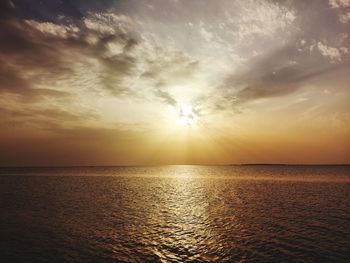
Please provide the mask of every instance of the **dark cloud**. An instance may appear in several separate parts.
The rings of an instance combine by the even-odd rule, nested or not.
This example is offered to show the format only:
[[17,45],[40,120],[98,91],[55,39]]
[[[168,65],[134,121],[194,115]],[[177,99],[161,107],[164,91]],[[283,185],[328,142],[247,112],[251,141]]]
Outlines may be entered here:
[[[37,85],[50,85],[60,79],[78,79],[82,76],[77,76],[73,64],[78,61],[85,63],[85,60],[93,59],[97,60],[102,68],[101,72],[95,72],[96,78],[100,79],[100,87],[108,90],[113,94],[118,95],[127,91],[127,87],[121,85],[123,78],[131,74],[132,69],[135,65],[135,59],[129,54],[137,43],[135,39],[123,33],[118,32],[111,34],[102,33],[92,29],[86,28],[82,23],[75,25],[69,25],[77,28],[74,32],[70,31],[70,27],[63,24],[43,24],[47,27],[47,31],[43,31],[37,26],[36,21],[26,21],[18,17],[13,10],[11,5],[7,3],[7,15],[2,14],[3,21],[0,25],[0,62],[2,62],[0,69],[0,90],[5,90],[9,92],[16,93],[25,97],[39,95],[41,90],[44,95],[54,96],[63,94],[59,92],[49,91],[49,89],[35,89]],[[121,53],[116,55],[110,56],[106,55],[108,44],[114,42],[118,43],[124,47]],[[97,39],[94,43],[89,43],[87,39],[88,35]],[[75,57],[69,57],[69,53],[74,54]]]
[[54,22],[59,15],[64,15],[73,18],[79,19],[84,15],[80,11],[76,4],[72,1],[68,0],[60,1],[56,0],[50,1],[41,1],[34,6],[33,1],[27,0],[17,0],[13,2],[15,3],[18,15],[24,18],[29,19],[33,19],[41,21],[49,21]]
[[170,106],[175,106],[177,105],[177,101],[167,92],[160,89],[155,89],[155,95],[159,98],[164,102],[167,104],[172,105]]
[[[34,3],[32,0],[13,0],[14,6],[15,4],[17,10],[17,14],[21,17],[27,19],[32,19],[40,21],[56,22],[59,21],[78,21],[82,18],[89,12],[99,12],[104,11],[111,7],[116,5],[118,1],[108,0],[101,1],[87,0],[58,0],[42,1]],[[64,16],[64,19],[61,17]]]
[[5,20],[11,17],[15,14],[15,8],[14,4],[11,1],[5,0],[1,1],[0,2],[0,21]]
[[[101,38],[98,42],[94,48],[94,55],[98,58],[100,62],[103,67],[103,73],[99,76],[101,81],[101,86],[109,90],[112,94],[117,96],[123,94],[127,94],[131,92],[128,86],[123,85],[123,80],[127,77],[132,76],[137,62],[135,57],[132,56],[131,53],[133,49],[137,44],[136,40],[124,34],[117,34],[113,35],[108,35]],[[122,46],[123,46],[122,50],[119,54],[108,56],[103,56],[103,53],[107,52],[107,45],[114,42],[116,42]]]
[[13,93],[21,95],[24,98],[28,100],[39,99],[40,96],[47,96],[59,98],[60,97],[69,97],[71,93],[67,92],[53,89],[45,88],[36,88],[32,83],[33,81],[24,77],[24,72],[19,70],[16,66],[12,66],[5,62],[0,60],[0,93],[3,92]]
[[[61,59],[60,52],[53,39],[47,38],[39,31],[31,27],[24,22],[15,18],[10,17],[0,25],[0,37],[2,40],[0,43],[0,76],[1,80],[0,85],[0,90],[18,94],[29,99],[38,95],[42,95],[55,96],[60,96],[65,92],[54,91],[50,92],[50,89],[36,89],[36,84],[38,84],[42,78],[50,76],[55,78],[63,74],[71,73],[69,69]],[[28,72],[33,72],[33,74],[28,74]]]
[[350,63],[348,60],[337,63],[332,63],[328,60],[320,55],[299,53],[294,46],[288,46],[269,54],[257,57],[248,62],[245,68],[239,72],[236,72],[226,79],[224,83],[220,88],[224,97],[221,101],[225,100],[230,102],[234,105],[241,104],[245,102],[261,98],[265,98],[283,96],[294,92],[307,82],[313,83],[312,81],[323,75],[349,67]]

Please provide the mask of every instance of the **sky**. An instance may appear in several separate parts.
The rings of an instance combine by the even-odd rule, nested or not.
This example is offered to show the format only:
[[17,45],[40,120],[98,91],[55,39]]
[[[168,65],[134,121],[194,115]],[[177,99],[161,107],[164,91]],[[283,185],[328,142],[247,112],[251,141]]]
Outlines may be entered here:
[[0,4],[0,166],[103,165],[213,164],[270,163],[333,164],[350,163],[350,0],[344,0],[246,1],[223,0],[106,0],[102,1],[82,0],[2,0]]

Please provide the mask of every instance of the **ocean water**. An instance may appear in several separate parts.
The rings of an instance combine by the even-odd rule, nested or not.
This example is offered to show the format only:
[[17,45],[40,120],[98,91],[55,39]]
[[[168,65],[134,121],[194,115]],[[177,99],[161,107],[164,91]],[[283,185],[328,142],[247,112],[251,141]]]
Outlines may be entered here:
[[7,262],[350,262],[350,166],[174,166],[152,167],[85,167],[63,168],[0,168],[0,262]]

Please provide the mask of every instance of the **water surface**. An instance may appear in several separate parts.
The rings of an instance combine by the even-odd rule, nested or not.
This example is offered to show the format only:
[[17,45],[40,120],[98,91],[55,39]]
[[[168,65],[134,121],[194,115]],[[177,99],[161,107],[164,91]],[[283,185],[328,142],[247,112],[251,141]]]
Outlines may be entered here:
[[350,250],[350,166],[164,166],[160,167],[84,167],[62,168],[0,168],[0,250],[1,262],[349,262]]

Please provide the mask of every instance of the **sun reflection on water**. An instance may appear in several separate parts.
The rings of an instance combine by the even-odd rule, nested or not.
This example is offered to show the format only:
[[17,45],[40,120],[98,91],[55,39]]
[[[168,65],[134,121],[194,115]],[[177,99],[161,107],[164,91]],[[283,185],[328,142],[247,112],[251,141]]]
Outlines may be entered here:
[[[215,255],[211,254],[208,248],[214,242],[216,246],[221,242],[215,237],[215,231],[212,227],[208,210],[209,203],[206,190],[202,180],[199,180],[199,170],[194,166],[176,166],[176,173],[166,180],[163,179],[161,190],[154,192],[158,201],[150,212],[151,216],[148,223],[157,228],[159,232],[157,236],[160,239],[156,241],[162,246],[154,247],[153,251],[159,258],[165,262],[170,259],[180,262],[184,260],[204,260],[215,259]],[[172,173],[175,167],[171,167]],[[183,258],[178,256],[183,254]]]

